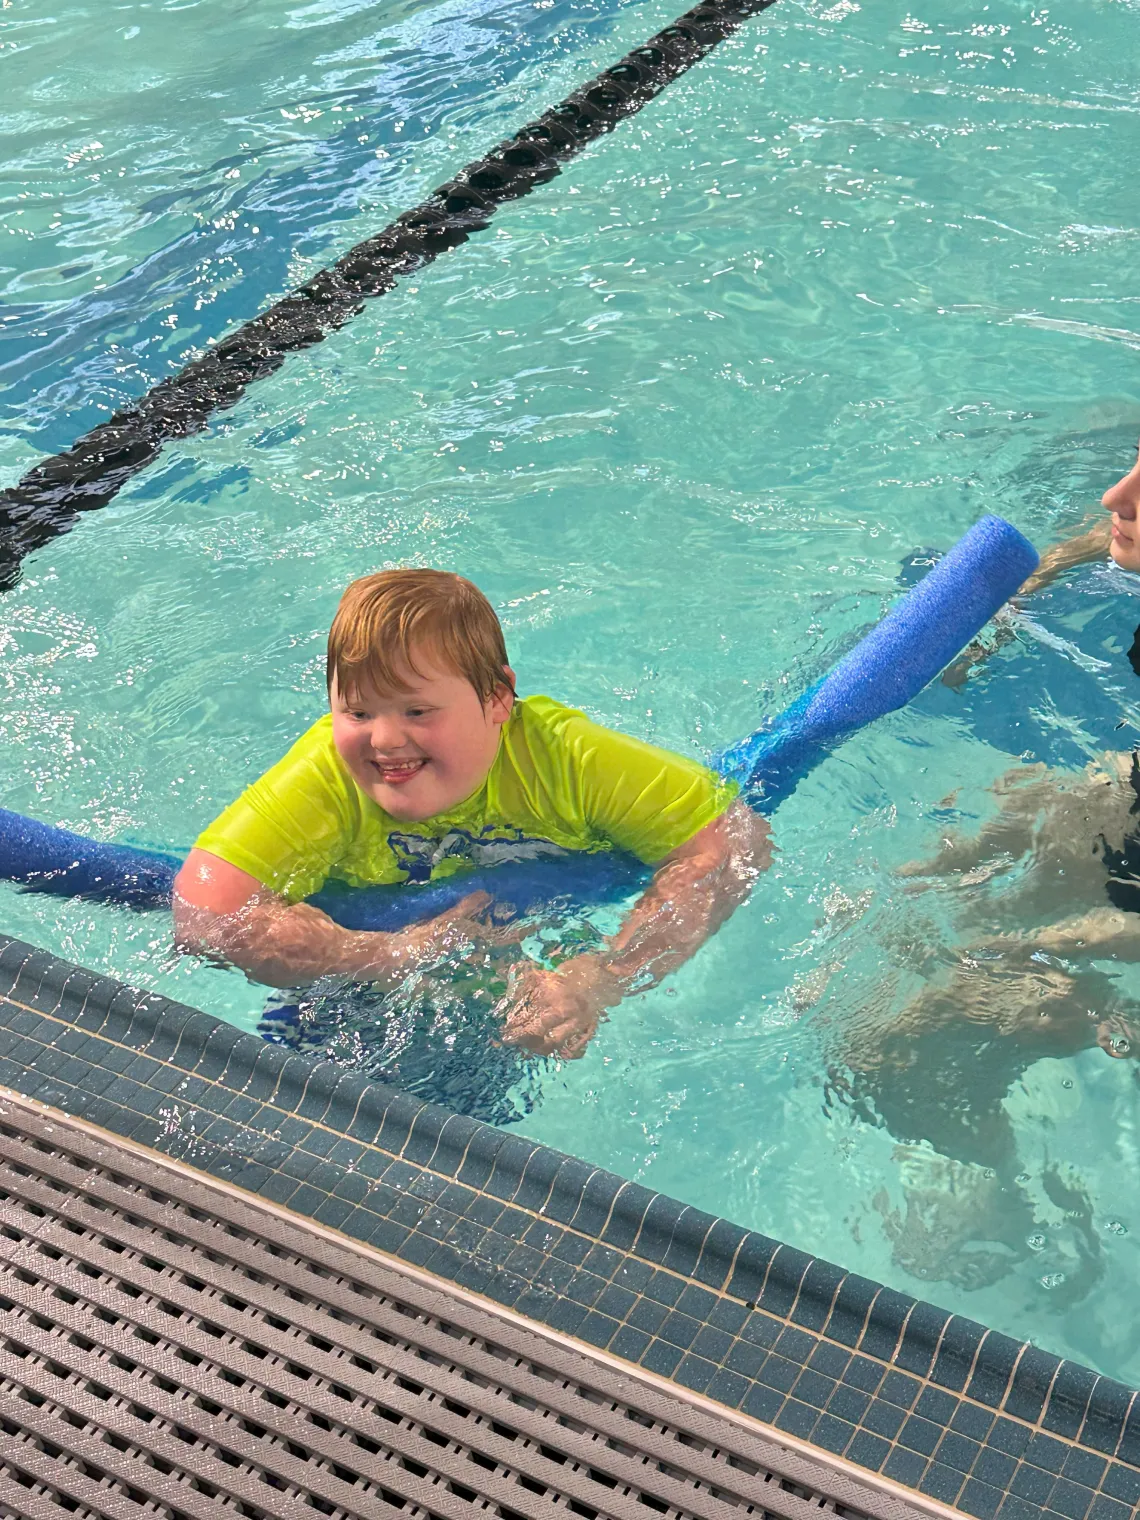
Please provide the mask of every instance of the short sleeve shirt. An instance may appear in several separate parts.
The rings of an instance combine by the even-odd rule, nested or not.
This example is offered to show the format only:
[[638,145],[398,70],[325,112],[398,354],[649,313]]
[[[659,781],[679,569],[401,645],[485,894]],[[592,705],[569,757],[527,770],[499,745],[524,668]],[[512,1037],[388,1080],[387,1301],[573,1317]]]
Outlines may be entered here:
[[569,852],[622,850],[654,865],[724,812],[739,790],[702,764],[600,726],[581,713],[540,695],[517,701],[502,731],[495,762],[479,791],[447,812],[415,824],[393,819],[359,788],[336,752],[329,714],[317,721],[278,762],[203,832],[195,846],[227,861],[294,903],[308,897],[332,878],[354,886],[426,881],[475,867]]

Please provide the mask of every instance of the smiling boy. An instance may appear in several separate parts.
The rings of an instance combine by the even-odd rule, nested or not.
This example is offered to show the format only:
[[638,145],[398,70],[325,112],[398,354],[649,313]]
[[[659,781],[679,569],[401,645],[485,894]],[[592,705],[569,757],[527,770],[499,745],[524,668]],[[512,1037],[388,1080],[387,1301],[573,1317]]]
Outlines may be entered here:
[[481,591],[456,574],[424,569],[387,571],[355,581],[344,593],[329,635],[327,671],[330,711],[201,835],[176,880],[175,937],[183,949],[222,957],[258,981],[289,987],[330,973],[393,986],[414,966],[464,939],[494,939],[495,931],[479,918],[489,899],[472,894],[449,914],[399,933],[346,931],[305,900],[331,877],[356,885],[420,881],[503,860],[620,848],[656,868],[653,881],[603,951],[579,955],[553,971],[531,964],[513,978],[505,1014],[505,1039],[541,1053],[581,1056],[606,1010],[661,979],[690,957],[730,915],[771,857],[767,824],[736,800],[736,789],[706,767],[594,724],[581,713],[540,695],[518,700],[499,621]]

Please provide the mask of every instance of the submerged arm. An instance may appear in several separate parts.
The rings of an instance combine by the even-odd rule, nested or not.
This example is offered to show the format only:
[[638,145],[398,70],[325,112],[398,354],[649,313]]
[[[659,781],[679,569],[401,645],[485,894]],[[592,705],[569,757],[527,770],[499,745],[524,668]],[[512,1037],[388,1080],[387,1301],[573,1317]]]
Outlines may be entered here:
[[[1035,572],[1024,582],[1010,606],[1015,608],[1018,601],[1043,589],[1068,570],[1103,559],[1108,555],[1111,544],[1111,521],[1105,519],[1086,531],[1077,534],[1045,551]],[[943,684],[953,687],[960,687],[973,669],[1015,636],[1008,613],[996,636],[988,641],[977,639],[947,668],[942,677]]]
[[175,941],[180,950],[225,962],[245,972],[250,979],[279,988],[309,983],[326,974],[394,985],[419,963],[433,958],[458,939],[487,939],[491,931],[475,917],[489,901],[487,894],[471,894],[446,915],[396,933],[345,930],[317,908],[304,904],[290,905],[254,877],[204,850],[193,849],[175,881],[173,909]]
[[574,1057],[582,1055],[603,1014],[628,995],[653,987],[693,956],[747,897],[756,876],[770,864],[772,848],[768,823],[739,802],[664,859],[619,931],[602,952],[579,955],[554,971],[533,967],[520,972],[508,997],[505,1040],[541,1053]]

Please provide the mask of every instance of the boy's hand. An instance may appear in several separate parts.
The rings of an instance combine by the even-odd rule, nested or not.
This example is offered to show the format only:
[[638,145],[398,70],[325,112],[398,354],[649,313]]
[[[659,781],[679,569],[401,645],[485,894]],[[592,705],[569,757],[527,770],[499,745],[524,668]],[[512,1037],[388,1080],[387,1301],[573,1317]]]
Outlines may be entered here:
[[557,1055],[564,1059],[581,1058],[607,1009],[619,1004],[623,992],[617,977],[596,956],[582,955],[553,971],[532,965],[513,974],[509,992],[498,1007],[505,1016],[504,1043],[520,1045],[540,1055]]

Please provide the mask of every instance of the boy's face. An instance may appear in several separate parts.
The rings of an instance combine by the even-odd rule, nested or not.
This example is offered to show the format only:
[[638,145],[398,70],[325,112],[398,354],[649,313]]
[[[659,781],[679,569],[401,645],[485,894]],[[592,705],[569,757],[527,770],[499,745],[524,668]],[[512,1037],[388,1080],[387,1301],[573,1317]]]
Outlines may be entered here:
[[1113,514],[1112,534],[1110,553],[1113,560],[1125,570],[1140,572],[1140,457],[1131,471],[1105,493],[1102,499],[1102,506]]
[[506,684],[484,705],[471,684],[461,675],[437,667],[431,659],[416,657],[421,672],[400,671],[410,689],[383,693],[370,688],[342,693],[334,680],[330,696],[333,736],[338,753],[359,787],[393,818],[407,822],[421,821],[450,809],[476,792],[488,775],[497,753],[501,728],[509,716],[514,700]]

